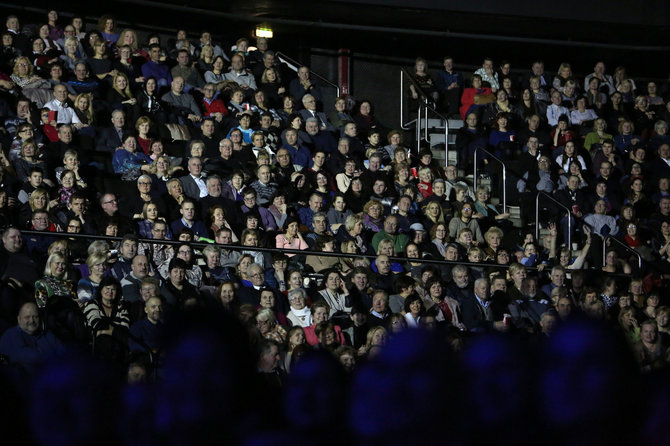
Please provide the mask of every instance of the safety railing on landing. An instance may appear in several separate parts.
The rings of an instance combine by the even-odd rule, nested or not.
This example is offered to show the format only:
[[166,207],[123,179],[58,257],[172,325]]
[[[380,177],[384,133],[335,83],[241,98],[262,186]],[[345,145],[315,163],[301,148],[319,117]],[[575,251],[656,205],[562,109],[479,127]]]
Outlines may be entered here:
[[539,237],[539,207],[540,197],[543,197],[549,200],[563,209],[567,212],[567,226],[568,230],[567,237],[567,246],[571,248],[572,246],[571,242],[572,234],[571,228],[572,228],[572,220],[569,208],[561,203],[551,196],[544,192],[538,192],[536,197],[535,214],[535,220],[536,224],[535,229],[535,235],[536,241]]
[[[298,71],[300,67],[305,65],[290,57],[283,53],[278,51],[275,54],[278,59],[288,67],[295,72],[299,72]],[[336,89],[336,96],[339,97],[340,95],[340,89],[339,85],[331,81],[318,73],[315,72],[310,69],[310,74],[324,83]]]
[[[448,144],[449,130],[448,119],[429,104],[429,98],[418,84],[407,71],[405,68],[401,68],[400,93],[400,125],[403,130],[411,130],[411,124],[415,124],[416,136],[416,148],[417,154],[420,149],[423,133],[423,140],[427,142],[429,141],[428,131],[430,127],[429,124],[429,113],[444,122],[445,154],[445,166],[448,160]],[[407,80],[415,89],[419,97],[419,105],[417,111],[417,118],[406,122],[404,114],[405,106],[405,84]]]
[[445,158],[445,167],[448,161],[448,148],[449,140],[448,142],[449,132],[448,119],[432,107],[425,103],[421,103],[419,107],[417,122],[417,149],[420,150],[421,136],[422,130],[424,134],[424,141],[429,142],[428,132],[429,126],[428,124],[429,120],[429,112],[444,122]]
[[642,268],[642,257],[640,253],[635,250],[613,236],[608,235],[603,238],[603,250],[602,255],[603,263],[602,267],[606,266],[606,256],[608,243],[610,240],[613,241],[638,258],[638,269],[641,270]]
[[[400,90],[399,94],[400,100],[400,127],[404,130],[411,130],[411,124],[417,123],[418,128],[418,121],[421,115],[421,107],[418,108],[417,113],[417,118],[409,121],[405,123],[405,98],[406,90],[405,85],[408,81],[414,87],[422,103],[428,103],[428,97],[416,81],[412,77],[405,68],[400,68]],[[417,134],[421,135],[418,131]]]
[[477,188],[478,172],[478,152],[484,152],[493,160],[497,162],[501,165],[502,169],[502,180],[503,186],[502,191],[503,213],[507,212],[506,200],[507,182],[507,167],[504,161],[497,157],[487,150],[481,147],[476,147],[474,152],[473,161],[474,165],[473,170],[473,185],[475,192]]

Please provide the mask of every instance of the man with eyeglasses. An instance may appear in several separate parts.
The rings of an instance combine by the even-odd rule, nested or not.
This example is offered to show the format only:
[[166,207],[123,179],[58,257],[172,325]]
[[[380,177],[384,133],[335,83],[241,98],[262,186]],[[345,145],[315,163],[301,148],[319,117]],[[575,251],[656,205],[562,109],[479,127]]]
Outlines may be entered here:
[[[49,247],[56,239],[54,237],[46,235],[26,235],[24,238],[27,253],[40,261],[46,262],[46,259]],[[48,211],[39,209],[34,211],[31,216],[31,223],[29,229],[36,231],[47,233],[50,232],[57,232],[57,226],[50,221]]]
[[265,279],[263,269],[259,264],[254,263],[247,266],[247,275],[250,283],[246,285],[243,281],[243,286],[238,291],[239,300],[241,304],[250,304],[256,307],[260,304],[260,297],[262,292],[265,287]]
[[472,219],[474,204],[469,202],[467,202],[462,206],[460,216],[454,217],[449,221],[449,236],[453,239],[455,239],[461,229],[467,228],[472,231],[474,239],[480,244],[484,244],[484,239],[479,226],[477,219],[473,218]]
[[240,207],[243,214],[246,214],[250,212],[256,212],[261,218],[262,226],[267,230],[277,230],[277,225],[275,220],[271,213],[265,207],[258,206],[257,201],[257,194],[255,190],[251,188],[243,190],[243,202]]
[[115,194],[111,193],[104,193],[99,200],[100,207],[102,211],[97,215],[96,224],[98,228],[102,228],[106,227],[109,220],[114,219],[119,223],[119,234],[133,233],[135,232],[133,223],[126,217],[121,214],[119,210],[119,203]]
[[206,83],[203,89],[203,98],[201,104],[205,114],[202,116],[213,118],[217,123],[221,123],[223,119],[229,112],[222,100],[216,97],[217,90],[215,85],[211,83]]
[[317,120],[318,128],[323,131],[336,132],[336,128],[334,126],[329,120],[325,113],[317,111],[317,106],[315,97],[310,94],[305,94],[302,99],[304,109],[300,110],[299,114],[303,119],[305,121],[310,118],[314,118]]

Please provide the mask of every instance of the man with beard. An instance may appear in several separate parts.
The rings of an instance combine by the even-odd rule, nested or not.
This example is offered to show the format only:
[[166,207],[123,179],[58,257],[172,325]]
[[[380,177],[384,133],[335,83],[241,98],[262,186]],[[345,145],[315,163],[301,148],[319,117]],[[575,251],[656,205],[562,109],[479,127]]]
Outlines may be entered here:
[[549,301],[538,296],[537,283],[537,279],[533,277],[523,279],[522,286],[522,297],[511,302],[508,307],[510,313],[512,318],[512,324],[519,329],[526,330],[529,332],[535,332],[542,320],[542,315],[546,313],[550,308]]
[[147,354],[160,351],[163,345],[164,326],[163,317],[163,303],[161,297],[151,297],[145,302],[144,309],[147,317],[132,325],[130,329],[130,339],[129,341],[131,352],[137,352]]
[[462,305],[463,302],[474,297],[473,292],[469,279],[469,271],[467,267],[463,265],[457,265],[452,268],[452,282],[448,284],[446,294],[455,299]]

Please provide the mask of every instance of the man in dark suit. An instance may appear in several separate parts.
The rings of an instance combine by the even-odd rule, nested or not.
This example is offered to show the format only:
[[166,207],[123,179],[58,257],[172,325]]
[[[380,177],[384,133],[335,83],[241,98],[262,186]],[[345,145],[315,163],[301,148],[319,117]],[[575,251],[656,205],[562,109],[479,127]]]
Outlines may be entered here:
[[317,119],[313,117],[309,117],[305,119],[305,131],[310,136],[311,142],[307,143],[307,145],[313,155],[316,150],[321,150],[327,153],[334,153],[337,149],[337,141],[331,132],[319,128],[319,123]]
[[485,278],[480,278],[475,281],[473,297],[467,298],[460,302],[461,308],[462,321],[469,331],[477,332],[488,331],[494,329],[500,331],[506,331],[507,327],[502,320],[496,321],[498,315],[494,315],[493,304],[490,298],[489,281]]
[[331,124],[325,113],[317,111],[316,105],[316,101],[313,95],[309,94],[305,94],[302,99],[304,109],[300,110],[299,113],[305,122],[310,118],[314,118],[317,120],[319,129],[322,131],[336,132],[336,129],[332,123]]
[[122,139],[125,129],[125,113],[121,110],[113,110],[111,118],[112,126],[104,128],[101,130],[96,142],[97,151],[108,152],[114,153],[116,149],[122,146]]
[[189,174],[180,178],[185,195],[197,201],[202,197],[208,196],[205,180],[205,176],[202,172],[202,161],[200,157],[191,157],[188,162],[188,168]]
[[222,196],[222,182],[220,177],[216,175],[207,177],[206,184],[208,195],[200,199],[199,202],[202,222],[208,222],[209,212],[212,207],[219,205],[223,207],[225,217],[227,222],[237,230],[239,224],[241,224],[238,213],[239,209],[236,202],[227,198]]
[[260,296],[262,291],[266,288],[265,279],[263,272],[263,268],[257,263],[253,263],[248,266],[247,271],[247,276],[252,286],[244,286],[240,287],[237,293],[241,304],[250,304],[256,307],[260,304]]

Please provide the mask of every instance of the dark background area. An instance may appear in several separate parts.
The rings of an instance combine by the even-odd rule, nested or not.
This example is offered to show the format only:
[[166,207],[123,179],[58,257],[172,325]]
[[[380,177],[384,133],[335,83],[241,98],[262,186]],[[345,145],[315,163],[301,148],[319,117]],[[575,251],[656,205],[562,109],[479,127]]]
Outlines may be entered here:
[[[173,36],[178,28],[186,29],[192,38],[197,38],[199,30],[208,29],[226,51],[240,36],[250,37],[257,24],[268,24],[276,33],[269,46],[305,64],[332,81],[337,82],[337,50],[344,47],[351,51],[351,93],[357,98],[368,97],[376,104],[378,117],[388,126],[397,126],[399,119],[399,67],[411,67],[416,56],[428,58],[432,69],[439,69],[443,55],[454,56],[457,69],[468,74],[480,66],[483,57],[491,56],[497,65],[503,59],[510,61],[514,72],[520,75],[528,70],[533,59],[543,59],[547,72],[554,73],[562,61],[571,63],[576,77],[582,77],[591,72],[595,61],[604,60],[611,75],[617,65],[624,65],[640,87],[646,79],[667,80],[670,72],[670,24],[668,20],[670,3],[660,0],[643,0],[632,3],[569,0],[561,2],[518,0],[512,2],[484,1],[386,0],[317,1],[232,0],[223,2],[200,0],[134,1],[119,1],[76,3],[77,11],[87,19],[89,25],[101,15],[107,13],[116,15],[120,28],[130,25],[141,32],[160,32]],[[29,4],[0,3],[6,14],[15,13],[26,22],[41,23],[53,3],[40,0]],[[62,19],[69,19],[75,4],[60,7]]]

